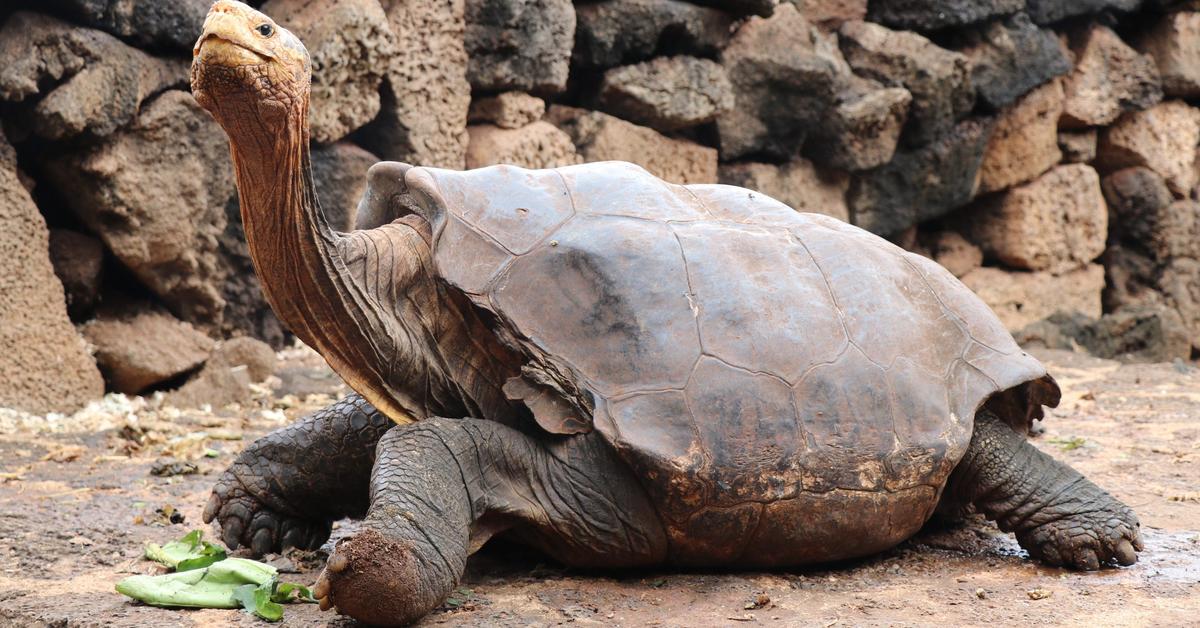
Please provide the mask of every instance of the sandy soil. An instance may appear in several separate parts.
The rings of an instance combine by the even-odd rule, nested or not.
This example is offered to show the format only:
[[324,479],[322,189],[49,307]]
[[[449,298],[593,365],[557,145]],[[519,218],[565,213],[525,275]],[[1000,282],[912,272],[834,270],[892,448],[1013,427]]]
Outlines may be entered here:
[[[867,560],[803,571],[725,574],[670,571],[596,574],[564,570],[520,547],[492,545],[473,558],[461,589],[421,625],[547,626],[569,623],[628,626],[720,626],[759,623],[786,626],[1057,625],[1182,626],[1200,623],[1200,371],[1186,364],[1128,365],[1057,352],[1043,355],[1067,393],[1061,407],[1048,415],[1038,446],[1073,465],[1135,508],[1141,519],[1147,547],[1136,567],[1083,574],[1042,567],[1029,561],[1011,538],[978,519],[954,528],[929,529],[894,550]],[[172,540],[197,526],[213,478],[248,441],[340,395],[341,384],[313,354],[293,350],[252,405],[215,411],[155,409],[153,401],[113,399],[76,417],[43,419],[0,414],[0,626],[207,626],[262,625],[242,611],[181,611],[132,604],[112,589],[124,575],[157,571],[141,557],[143,542]],[[312,584],[324,556],[293,554],[273,558],[291,580]],[[287,606],[285,626],[354,625],[309,605]],[[164,477],[150,474],[156,460],[166,455],[196,464],[198,474]],[[183,523],[170,523],[168,508],[183,516]]]

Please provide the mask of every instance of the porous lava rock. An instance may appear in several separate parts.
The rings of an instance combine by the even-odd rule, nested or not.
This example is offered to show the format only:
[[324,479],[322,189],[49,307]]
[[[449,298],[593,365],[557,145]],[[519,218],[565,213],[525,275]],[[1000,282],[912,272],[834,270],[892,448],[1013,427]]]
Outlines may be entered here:
[[1026,14],[1019,13],[966,32],[966,43],[957,50],[970,59],[972,82],[976,89],[979,101],[996,111],[1006,107],[1031,90],[1056,77],[1070,73],[1073,67],[1072,62],[1054,31],[1035,26]]
[[832,106],[826,110],[824,122],[812,131],[812,136],[803,149],[805,154],[822,165],[849,171],[867,170],[888,163],[893,157],[906,121],[912,98],[908,90],[900,87],[886,87],[875,81],[849,74],[841,82],[844,86],[838,93]]
[[1032,182],[1011,189],[1001,194],[984,198],[968,212],[956,218],[969,239],[979,245],[990,258],[997,259],[1010,267],[1061,274],[1081,267],[1095,260],[1104,250],[1108,232],[1108,212],[1101,189],[1099,176],[1089,165],[1071,164],[1056,167]]
[[793,3],[802,15],[811,22],[826,28],[835,29],[846,21],[859,20],[865,19],[868,11],[868,0],[788,0]]
[[184,320],[212,326],[221,325],[225,304],[221,289],[229,271],[218,252],[218,239],[226,225],[226,206],[236,194],[225,134],[187,92],[170,90],[149,104],[130,127],[116,133],[102,143],[60,157],[48,156],[45,170],[50,182],[72,192],[64,199],[89,230],[98,235],[115,257]]
[[262,11],[290,30],[305,43],[312,60],[312,81],[310,122],[312,139],[320,143],[332,143],[372,120],[380,111],[380,84],[390,61],[395,55],[395,41],[384,12],[377,0],[269,0],[262,7]]
[[388,65],[382,88],[380,115],[356,135],[357,141],[384,159],[444,168],[461,169],[464,165],[467,142],[466,119],[471,97],[471,86],[467,79],[467,55],[464,41],[466,24],[464,1],[381,0],[395,43],[395,54]]
[[277,361],[275,352],[265,343],[249,337],[239,337],[226,340],[217,345],[201,369],[178,389],[167,394],[165,403],[179,408],[196,407],[207,404],[213,407],[221,407],[250,400],[254,394],[250,384],[265,381],[273,372]]
[[1198,182],[1196,167],[1196,148],[1200,140],[1200,111],[1180,100],[1172,100],[1160,104],[1152,108],[1127,114],[1100,134],[1096,160],[1100,167],[1109,170],[1133,166],[1146,166],[1162,176],[1173,193],[1181,198],[1189,195]]
[[753,15],[764,17],[769,17],[779,4],[779,0],[691,0],[697,4],[711,6],[738,16]]
[[579,163],[580,159],[570,136],[549,122],[535,121],[521,128],[509,129],[489,124],[468,126],[470,139],[466,162],[467,168],[475,168],[498,164],[510,164],[532,169],[553,168]]
[[749,154],[763,154],[785,159],[797,154],[810,131],[820,123],[824,112],[833,102],[834,86],[845,65],[832,39],[819,32],[789,4],[784,4],[768,19],[754,17],[740,27],[722,55],[722,62],[732,83],[735,103],[733,109],[718,118],[717,125],[722,159],[730,159]]
[[610,69],[604,75],[599,97],[600,106],[610,113],[639,124],[664,131],[671,131],[710,122],[734,107],[734,98],[731,84],[722,66],[711,60],[682,56],[659,57],[647,62]]
[[1143,33],[1137,43],[1138,50],[1151,56],[1154,60],[1158,69],[1165,94],[1172,97],[1189,98],[1200,96],[1200,12],[1190,11],[1179,11],[1163,15],[1153,27]]
[[1085,30],[1074,34],[1071,48],[1076,58],[1076,66],[1064,84],[1065,98],[1064,111],[1060,125],[1066,128],[1081,128],[1110,124],[1124,112],[1148,108],[1162,100],[1162,89],[1157,68],[1152,57],[1140,54],[1131,48],[1112,30],[1102,25],[1093,25]]
[[95,308],[100,297],[100,293],[105,252],[103,244],[96,238],[81,232],[65,229],[50,229],[49,254],[55,273],[63,284],[69,314],[74,321],[86,320]]
[[1060,81],[1053,81],[1032,91],[998,116],[981,166],[980,181],[980,193],[998,191],[1032,180],[1061,161],[1062,154],[1058,146],[1058,122],[1063,106],[1063,91]]
[[1034,21],[1040,24],[1048,24],[1068,18],[1106,10],[1131,11],[1138,9],[1144,0],[1026,0],[1026,9]]
[[734,18],[726,12],[680,0],[601,0],[600,2],[579,4],[576,8],[577,23],[572,63],[582,68],[606,68],[643,61],[658,53],[695,55],[699,56],[714,55],[728,43]]
[[497,95],[478,99],[472,102],[468,118],[470,122],[481,122],[490,123],[504,129],[516,129],[541,119],[546,109],[546,104],[543,99],[521,92],[505,92]]
[[565,90],[575,34],[575,11],[571,0],[466,0],[466,21],[465,44],[468,57],[468,78],[473,89],[488,91],[519,90],[540,93],[552,93]]
[[992,120],[987,118],[970,118],[953,127],[950,132],[919,148],[898,150],[891,161],[877,168],[860,173],[853,178],[848,198],[852,220],[857,225],[878,234],[894,234],[920,222],[941,216],[968,203],[975,195],[978,188],[979,171],[992,127]]
[[107,32],[139,46],[164,47],[187,53],[191,50],[202,28],[205,17],[212,3],[208,0],[47,0],[46,7],[72,20]]
[[1088,129],[1080,131],[1060,130],[1058,136],[1058,147],[1062,154],[1063,161],[1067,163],[1088,163],[1094,160],[1097,152],[1098,134],[1096,129]]
[[929,256],[957,277],[962,277],[981,266],[983,261],[983,251],[956,231],[943,230],[935,232],[924,238],[923,246],[928,250]]
[[7,261],[0,266],[0,345],[0,354],[0,406],[34,413],[73,412],[104,392],[102,379],[84,341],[69,321],[63,287],[54,272],[49,255],[49,236],[45,221],[18,176],[15,152],[0,131],[0,259]]
[[1101,294],[1105,285],[1104,266],[1093,264],[1058,276],[1047,272],[1010,271],[999,268],[984,266],[967,273],[961,279],[965,285],[976,293],[997,315],[1003,324],[1012,332],[1059,312],[1077,312],[1094,319],[1102,315]]
[[328,146],[314,148],[311,155],[317,196],[322,212],[333,228],[339,231],[349,231],[354,228],[358,203],[366,187],[366,173],[371,166],[380,161],[378,157],[354,144],[342,141]]
[[914,146],[928,143],[950,131],[959,120],[971,111],[975,101],[975,91],[971,79],[970,64],[967,56],[940,47],[921,35],[905,31],[894,31],[880,25],[868,22],[847,22],[839,29],[841,50],[854,72],[889,86],[905,87],[912,95],[912,103],[909,110],[905,141]]
[[897,29],[926,31],[975,23],[995,16],[1007,14],[1022,10],[1026,0],[872,0],[869,4],[868,19]]

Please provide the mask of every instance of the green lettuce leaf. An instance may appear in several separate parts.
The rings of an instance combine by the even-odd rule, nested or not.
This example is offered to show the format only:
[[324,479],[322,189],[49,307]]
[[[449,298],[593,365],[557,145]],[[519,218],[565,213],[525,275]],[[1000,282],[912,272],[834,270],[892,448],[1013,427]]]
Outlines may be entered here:
[[153,543],[146,543],[144,554],[147,559],[153,560],[180,572],[203,568],[226,558],[226,552],[224,548],[203,540],[203,530],[196,529],[176,541],[169,542],[161,546]]
[[275,568],[260,562],[239,558],[226,558],[207,567],[157,576],[141,575],[128,577],[115,585],[118,592],[150,605],[170,607],[221,608],[238,608],[243,605],[233,596],[238,587],[246,585],[274,587],[277,578]]

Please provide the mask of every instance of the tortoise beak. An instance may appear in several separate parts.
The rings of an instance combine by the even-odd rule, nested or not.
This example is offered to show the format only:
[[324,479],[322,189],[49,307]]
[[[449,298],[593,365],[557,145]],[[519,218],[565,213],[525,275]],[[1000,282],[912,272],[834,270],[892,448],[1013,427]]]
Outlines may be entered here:
[[257,12],[242,3],[229,0],[219,0],[210,10],[206,18],[202,32],[193,49],[194,62],[206,64],[233,67],[244,65],[257,65],[273,59],[274,55],[258,42],[253,29],[261,19],[255,19]]

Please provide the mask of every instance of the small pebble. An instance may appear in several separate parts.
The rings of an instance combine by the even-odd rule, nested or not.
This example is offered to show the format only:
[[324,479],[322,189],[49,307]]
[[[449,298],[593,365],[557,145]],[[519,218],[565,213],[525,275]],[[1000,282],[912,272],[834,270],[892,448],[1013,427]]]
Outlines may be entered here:
[[1052,593],[1051,591],[1044,589],[1038,588],[1027,591],[1027,594],[1031,600],[1040,600],[1045,599],[1051,597]]

